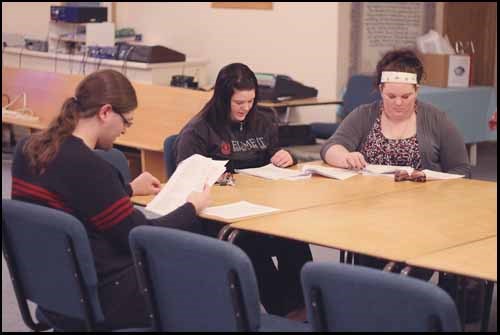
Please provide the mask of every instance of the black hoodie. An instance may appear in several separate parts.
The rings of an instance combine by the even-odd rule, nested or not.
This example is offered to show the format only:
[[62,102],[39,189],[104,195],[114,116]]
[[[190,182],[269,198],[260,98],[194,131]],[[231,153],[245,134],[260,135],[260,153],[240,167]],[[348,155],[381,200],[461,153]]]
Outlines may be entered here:
[[[218,160],[231,160],[226,166],[228,171],[232,172],[236,169],[250,168],[263,166],[269,164],[272,156],[281,149],[278,142],[278,126],[271,114],[257,111],[257,121],[255,129],[250,129],[245,121],[239,122],[232,122],[227,125],[227,135],[222,135],[217,133],[202,116],[198,115],[193,118],[181,131],[174,146],[174,151],[177,164],[194,154],[198,154]],[[293,157],[295,165],[296,160]]]

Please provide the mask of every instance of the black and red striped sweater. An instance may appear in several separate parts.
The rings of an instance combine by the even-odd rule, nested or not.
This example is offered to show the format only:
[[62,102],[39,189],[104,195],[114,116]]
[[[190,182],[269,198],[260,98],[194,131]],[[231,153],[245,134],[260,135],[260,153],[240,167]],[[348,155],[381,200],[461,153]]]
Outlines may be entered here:
[[25,141],[19,142],[14,156],[12,168],[12,198],[58,209],[73,215],[83,223],[88,234],[100,282],[109,280],[133,264],[128,242],[128,236],[131,229],[140,225],[156,225],[198,232],[195,209],[191,203],[187,203],[168,215],[155,219],[146,219],[142,213],[134,208],[130,200],[132,190],[130,185],[124,183],[118,170],[95,154],[80,138],[71,135],[62,144],[55,158],[51,161],[43,174],[39,175],[34,174],[29,166],[22,149]]

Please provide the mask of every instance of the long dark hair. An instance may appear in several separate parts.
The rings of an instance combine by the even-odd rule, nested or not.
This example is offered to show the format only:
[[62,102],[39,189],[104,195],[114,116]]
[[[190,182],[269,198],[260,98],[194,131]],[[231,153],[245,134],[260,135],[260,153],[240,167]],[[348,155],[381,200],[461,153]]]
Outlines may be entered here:
[[72,134],[78,123],[79,119],[89,118],[95,116],[103,105],[109,104],[113,107],[113,111],[117,113],[122,114],[132,111],[137,107],[137,99],[135,90],[130,82],[124,75],[117,71],[113,70],[102,70],[93,73],[84,78],[79,84],[75,91],[75,95],[65,100],[62,106],[59,114],[50,124],[47,129],[31,136],[26,142],[23,148],[23,151],[28,160],[31,167],[36,174],[42,174],[47,166],[54,158],[58,152],[61,144],[66,138]]
[[215,85],[213,96],[202,109],[199,115],[204,118],[215,131],[223,138],[227,137],[227,127],[230,122],[231,100],[235,90],[255,90],[255,99],[252,107],[245,119],[246,126],[251,128],[255,127],[256,121],[256,113],[258,97],[258,86],[256,77],[252,70],[244,64],[240,63],[232,63],[222,68],[218,74]]
[[376,67],[376,85],[378,86],[381,82],[382,71],[391,71],[413,73],[417,74],[417,83],[420,83],[422,78],[424,74],[424,69],[422,63],[414,51],[410,49],[400,49],[387,52],[378,63]]

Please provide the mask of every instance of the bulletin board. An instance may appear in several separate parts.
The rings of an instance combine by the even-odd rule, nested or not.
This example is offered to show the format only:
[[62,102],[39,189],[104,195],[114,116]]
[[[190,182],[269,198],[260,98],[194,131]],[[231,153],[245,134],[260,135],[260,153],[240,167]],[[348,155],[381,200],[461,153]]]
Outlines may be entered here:
[[353,2],[351,14],[351,42],[349,72],[349,76],[361,73],[373,73],[377,63],[383,54],[390,50],[405,47],[416,48],[416,38],[426,33],[435,26],[435,3],[415,2]]
[[212,2],[212,8],[218,8],[239,9],[260,9],[269,10],[273,9],[273,3],[271,2]]

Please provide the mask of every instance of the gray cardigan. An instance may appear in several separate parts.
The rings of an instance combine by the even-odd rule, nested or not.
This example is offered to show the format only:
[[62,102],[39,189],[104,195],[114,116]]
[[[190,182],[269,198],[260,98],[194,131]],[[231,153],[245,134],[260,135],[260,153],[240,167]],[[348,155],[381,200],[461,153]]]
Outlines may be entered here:
[[[470,178],[470,167],[464,141],[462,136],[444,112],[440,111],[431,105],[420,101],[417,102],[417,138],[420,152],[421,152],[423,168],[432,170],[464,175]],[[373,103],[359,106],[348,115],[342,122],[337,130],[327,141],[322,148],[321,153],[322,160],[325,160],[325,155],[327,151],[332,145],[337,144],[344,146],[350,152],[359,151],[364,144],[369,133],[376,120],[380,110],[380,100]]]

